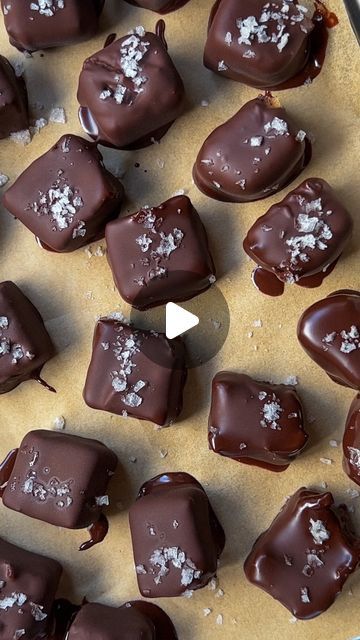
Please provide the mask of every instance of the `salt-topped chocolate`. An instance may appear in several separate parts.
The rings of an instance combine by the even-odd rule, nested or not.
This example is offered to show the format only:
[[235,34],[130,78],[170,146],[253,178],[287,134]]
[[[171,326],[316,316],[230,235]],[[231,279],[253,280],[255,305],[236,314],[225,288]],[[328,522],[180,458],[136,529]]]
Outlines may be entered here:
[[305,133],[292,119],[273,97],[265,95],[248,102],[229,120],[215,129],[204,142],[197,157],[193,172],[194,182],[204,194],[217,200],[228,202],[245,202],[257,200],[272,195],[294,180],[301,172],[311,158],[311,144]]
[[190,0],[125,0],[130,4],[139,7],[157,12],[161,14],[165,14],[176,10],[180,8],[186,4]]
[[209,288],[216,279],[214,264],[209,250],[206,232],[200,217],[187,196],[176,196],[156,207],[142,209],[131,216],[121,217],[106,226],[106,235],[109,262],[113,273],[115,283],[122,297],[136,308],[144,309],[172,301],[179,301],[191,298]]
[[185,93],[182,81],[167,51],[167,44],[165,38],[165,24],[161,20],[156,26],[156,33],[147,32],[142,26],[136,27],[130,34],[110,43],[85,61],[80,76],[77,96],[80,105],[79,116],[82,125],[87,134],[100,143],[121,149],[144,147],[161,138],[183,111],[185,106]]
[[0,56],[0,139],[9,137],[11,134],[27,129],[29,124],[28,107],[28,100],[25,82],[22,76],[17,76],[14,69],[9,62],[4,56]]

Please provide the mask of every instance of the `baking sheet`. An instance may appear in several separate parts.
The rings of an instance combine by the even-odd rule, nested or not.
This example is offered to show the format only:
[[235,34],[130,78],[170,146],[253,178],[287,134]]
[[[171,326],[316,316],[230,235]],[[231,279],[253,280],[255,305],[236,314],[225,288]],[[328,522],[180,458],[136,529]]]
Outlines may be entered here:
[[[233,205],[209,200],[193,186],[190,169],[204,138],[258,91],[219,77],[202,68],[202,52],[212,0],[191,0],[186,7],[166,17],[169,51],[184,79],[189,99],[188,110],[157,146],[134,152],[105,151],[106,166],[123,174],[128,198],[124,212],[132,213],[144,204],[157,205],[182,188],[192,199],[207,227],[219,277],[217,284],[230,306],[230,331],[222,351],[206,365],[190,371],[182,417],[173,428],[157,431],[153,425],[93,411],[83,403],[82,394],[96,316],[120,309],[129,316],[129,308],[115,292],[106,257],[82,251],[58,256],[40,249],[29,231],[0,208],[0,280],[13,279],[40,309],[60,354],[45,366],[42,374],[59,392],[53,396],[32,381],[1,397],[1,454],[18,445],[25,432],[34,428],[51,428],[56,416],[65,416],[67,432],[101,439],[118,453],[122,468],[111,485],[110,535],[102,545],[82,554],[76,550],[87,534],[83,531],[63,531],[0,507],[0,532],[5,538],[24,547],[57,558],[65,568],[61,594],[80,601],[83,597],[115,606],[138,595],[130,542],[127,509],[142,482],[161,472],[178,469],[194,474],[205,486],[228,536],[219,571],[219,585],[224,595],[206,588],[187,598],[158,601],[172,617],[181,640],[216,638],[256,640],[267,637],[277,640],[347,640],[359,634],[360,574],[354,576],[329,612],[312,621],[291,623],[289,612],[263,592],[246,582],[241,565],[258,534],[268,526],[286,497],[304,484],[318,488],[325,481],[338,500],[352,503],[360,532],[360,500],[351,501],[346,489],[355,487],[341,470],[341,448],[330,448],[329,439],[340,441],[346,415],[354,393],[331,382],[322,371],[306,357],[296,339],[296,323],[303,309],[335,289],[359,286],[359,198],[358,169],[360,145],[359,128],[359,58],[357,45],[340,0],[331,1],[341,23],[331,33],[325,68],[312,85],[279,93],[282,102],[303,128],[315,136],[313,161],[294,185],[311,175],[328,179],[355,218],[355,238],[333,273],[318,290],[289,287],[281,298],[270,299],[257,292],[250,281],[252,266],[242,250],[242,240],[251,223],[285,193],[256,203]],[[245,372],[259,379],[282,381],[289,375],[298,376],[300,393],[310,417],[316,419],[308,427],[311,437],[307,451],[284,473],[275,474],[219,457],[207,449],[207,423],[211,377],[224,367]],[[9,45],[5,31],[0,25],[1,52],[13,62],[23,60],[31,103],[45,105],[38,115],[45,117],[52,106],[65,107],[68,124],[47,126],[25,149],[9,141],[0,142],[0,171],[13,179],[66,132],[82,134],[77,118],[76,90],[79,71],[85,57],[101,48],[106,36],[113,31],[122,35],[139,23],[152,30],[157,15],[116,0],[107,0],[100,34],[89,43],[35,54],[27,60]],[[332,459],[333,465],[321,464],[320,457]],[[216,309],[203,311],[216,319]],[[203,613],[204,607],[213,610],[207,618]],[[221,613],[223,625],[215,623]],[[260,319],[262,327],[253,326]]]

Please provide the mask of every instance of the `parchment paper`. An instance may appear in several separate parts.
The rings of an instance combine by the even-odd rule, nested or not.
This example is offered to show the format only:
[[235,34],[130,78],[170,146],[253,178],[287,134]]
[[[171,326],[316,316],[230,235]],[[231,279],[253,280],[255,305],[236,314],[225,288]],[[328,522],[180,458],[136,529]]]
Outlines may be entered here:
[[[66,569],[60,593],[80,602],[83,597],[113,605],[138,597],[129,533],[127,509],[142,482],[163,471],[180,470],[192,473],[205,485],[228,537],[219,572],[219,585],[225,595],[204,588],[191,597],[158,602],[172,616],[181,640],[217,638],[252,640],[346,640],[360,634],[360,573],[350,580],[342,596],[327,613],[312,621],[290,624],[290,613],[266,594],[246,582],[241,565],[256,538],[270,523],[287,496],[303,485],[318,487],[325,481],[338,500],[352,503],[360,532],[360,499],[350,500],[347,489],[356,487],[341,470],[341,448],[331,448],[329,439],[341,440],[344,423],[354,393],[331,382],[303,352],[296,339],[296,325],[303,308],[338,288],[359,287],[359,106],[359,51],[340,0],[333,0],[331,8],[339,15],[340,25],[330,33],[330,43],[324,70],[311,86],[277,93],[286,108],[315,139],[313,161],[293,186],[311,175],[329,180],[355,218],[354,240],[337,267],[318,290],[288,287],[282,298],[270,299],[257,292],[250,281],[252,266],[242,251],[242,240],[251,223],[286,192],[256,203],[237,205],[224,204],[205,198],[192,183],[191,170],[196,154],[206,136],[258,91],[216,76],[202,67],[202,54],[211,0],[191,0],[186,7],[166,17],[169,51],[185,81],[189,102],[188,110],[157,146],[130,153],[104,150],[108,168],[123,172],[128,199],[124,212],[132,213],[144,204],[157,205],[181,188],[190,196],[206,225],[219,275],[218,285],[229,304],[231,325],[228,339],[219,355],[203,367],[190,371],[182,418],[170,429],[157,430],[150,424],[118,418],[86,407],[81,395],[90,354],[95,317],[120,308],[127,316],[130,310],[115,291],[106,257],[90,256],[83,250],[58,256],[40,249],[28,229],[0,209],[0,280],[13,279],[37,305],[60,352],[43,370],[44,377],[58,390],[55,396],[31,381],[0,398],[1,457],[18,444],[29,429],[51,427],[56,416],[65,416],[67,432],[101,439],[118,453],[123,470],[115,476],[111,489],[110,532],[105,542],[87,553],[76,551],[88,532],[61,530],[0,507],[0,534],[11,542],[58,559]],[[309,416],[316,419],[308,427],[311,437],[307,451],[284,473],[276,474],[236,463],[207,450],[207,423],[211,377],[224,367],[246,372],[258,379],[282,381],[289,375],[299,376],[299,390]],[[101,48],[106,36],[114,30],[121,36],[139,23],[152,30],[158,17],[153,12],[137,9],[119,0],[107,0],[100,35],[85,44],[45,52],[24,60],[30,102],[44,104],[43,117],[54,106],[65,107],[68,124],[47,126],[26,149],[9,141],[0,141],[0,171],[14,180],[34,159],[43,153],[65,132],[82,133],[77,118],[76,88],[83,59]],[[1,52],[13,62],[24,58],[9,45],[2,24],[0,28]],[[320,457],[332,459],[333,465],[321,464]],[[212,613],[206,618],[202,609],[211,607]],[[217,615],[223,614],[223,625],[216,624]],[[260,318],[263,327],[252,326]],[[216,318],[214,308],[208,315]]]

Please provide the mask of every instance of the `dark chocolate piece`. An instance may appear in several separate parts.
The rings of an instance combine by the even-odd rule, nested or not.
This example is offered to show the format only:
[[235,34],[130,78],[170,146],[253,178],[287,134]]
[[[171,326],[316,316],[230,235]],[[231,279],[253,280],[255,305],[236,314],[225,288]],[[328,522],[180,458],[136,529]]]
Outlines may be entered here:
[[244,374],[223,371],[215,375],[212,384],[212,396],[208,436],[210,447],[217,453],[235,460],[274,471],[284,471],[289,464],[304,448],[308,437],[305,431],[302,405],[294,387],[290,386],[265,383],[256,381]]
[[175,196],[157,207],[142,209],[132,216],[122,217],[107,225],[106,234],[109,262],[112,270],[115,283],[123,299],[138,309],[144,309],[172,301],[182,301],[191,298],[208,289],[215,280],[215,267],[209,251],[206,231],[198,214],[187,196]]
[[106,223],[118,215],[124,192],[122,185],[104,166],[102,156],[94,144],[74,135],[65,135],[47,152],[31,164],[5,193],[3,200],[4,206],[39,238],[42,246],[56,252],[71,252],[104,236]]
[[102,508],[108,504],[108,498],[105,494],[111,477],[115,471],[118,460],[114,452],[98,441],[68,434],[42,430],[28,432],[21,444],[16,458],[14,467],[3,494],[3,502],[6,507],[56,526],[74,529],[84,528],[98,521]]
[[307,9],[296,1],[279,0],[270,4],[262,0],[224,0],[218,0],[213,9],[210,19],[208,36],[204,54],[204,65],[213,71],[228,78],[259,88],[270,89],[282,84],[300,72],[305,66],[309,56],[310,46],[310,35],[315,26]]
[[141,488],[136,501],[130,509],[129,517],[138,585],[142,595],[146,598],[179,596],[190,590],[203,588],[216,573],[217,563],[225,544],[225,534],[210,504],[203,487],[191,476],[185,473],[167,473],[156,477],[145,483]]
[[0,539],[0,640],[16,640],[21,637],[34,640],[46,637],[51,623],[51,611],[60,578],[62,571],[61,565],[53,559],[27,551]]
[[68,640],[117,640],[121,637],[122,640],[156,640],[155,629],[152,621],[145,616],[133,606],[115,608],[99,604],[90,603],[83,606],[80,610],[70,628],[68,636]]
[[310,306],[303,314],[300,319],[297,330],[300,343],[311,358],[329,375],[331,379],[340,384],[360,391],[360,292],[348,290],[336,292]]
[[27,92],[25,83],[23,77],[17,77],[13,68],[9,62],[5,57],[0,56],[0,139],[7,138],[12,133],[27,129],[29,125]]
[[305,133],[289,117],[283,107],[275,106],[278,102],[266,94],[248,102],[229,120],[215,129],[205,141],[198,155],[193,172],[195,183],[204,194],[217,200],[229,202],[244,202],[258,200],[272,195],[294,180],[301,172],[309,161],[311,156],[311,145]]
[[360,486],[360,393],[354,399],[350,407],[346,423],[343,439],[343,467],[348,477]]
[[260,535],[245,562],[244,568],[247,579],[281,602],[297,619],[309,619],[319,615],[330,607],[342,589],[349,575],[355,571],[360,559],[360,541],[351,534],[347,508],[343,505],[337,509],[333,505],[332,493],[321,493],[301,488],[287,501],[267,531]]
[[130,4],[137,7],[141,7],[147,9],[157,12],[161,14],[165,14],[176,10],[180,8],[186,4],[190,0],[125,0]]
[[80,120],[85,132],[98,142],[121,149],[144,147],[161,138],[184,110],[185,102],[185,95],[183,83],[167,51],[167,46],[164,35],[165,25],[162,20],[156,26],[156,34],[147,31],[142,27],[137,27],[132,33],[113,42],[86,60],[79,79],[78,100],[81,106],[79,112]]
[[84,399],[88,406],[120,415],[151,421],[162,426],[171,424],[181,412],[183,388],[186,380],[185,349],[181,339],[168,340],[164,334],[131,328],[121,321],[122,314],[114,314],[108,318],[101,318],[96,325],[93,343],[93,351],[84,390]]
[[[353,225],[352,218],[337,198],[329,184],[320,178],[309,178],[285,197],[281,202],[274,205],[253,224],[244,241],[244,250],[259,266],[253,273],[253,281],[264,293],[265,286],[269,289],[274,281],[305,286],[318,286],[331,271],[331,267],[336,264],[351,236]],[[259,269],[261,273],[262,282],[259,282]],[[277,288],[277,282],[273,285]]]
[[1,5],[4,16],[4,20],[10,43],[21,51],[32,51],[66,45],[87,40],[93,37],[96,33],[98,28],[99,16],[104,5],[104,0],[53,0],[1,0]]
[[35,379],[54,392],[40,377],[41,370],[45,363],[55,355],[55,349],[50,337],[46,330],[43,320],[38,311],[30,301],[14,283],[7,281],[0,283],[0,394],[10,391],[26,380]]

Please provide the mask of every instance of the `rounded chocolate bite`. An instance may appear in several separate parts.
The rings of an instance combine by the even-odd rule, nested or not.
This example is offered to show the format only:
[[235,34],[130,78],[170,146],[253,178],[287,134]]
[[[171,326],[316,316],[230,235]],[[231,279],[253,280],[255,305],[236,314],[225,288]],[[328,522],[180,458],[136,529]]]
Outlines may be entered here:
[[343,206],[328,183],[320,178],[309,178],[291,192],[280,202],[272,206],[264,215],[257,219],[249,231],[244,241],[244,250],[259,266],[253,273],[254,282],[261,290],[265,289],[259,281],[259,274],[270,289],[275,279],[281,283],[296,284],[307,287],[319,286],[335,265],[350,239],[353,227],[352,217]]
[[37,640],[41,638],[48,638],[52,627],[52,608],[62,571],[61,565],[56,560],[22,549],[0,538],[0,637],[4,640],[13,640],[22,637]]
[[292,460],[296,458],[306,445],[308,436],[304,429],[303,409],[299,398],[294,387],[256,381],[244,374],[223,371],[216,374],[212,383],[212,393],[208,437],[210,447],[214,452],[237,461],[275,471],[284,471]]
[[120,637],[125,640],[156,640],[155,629],[151,619],[143,615],[136,607],[128,606],[116,608],[94,603],[86,603],[79,611],[71,625],[67,637],[68,640],[95,640],[98,638],[102,640],[116,640]]
[[185,593],[205,586],[216,573],[218,560],[225,546],[225,534],[210,504],[203,487],[191,476],[185,473],[166,473],[149,480],[140,489],[137,500],[130,509],[129,515],[135,565],[139,588],[142,595],[147,598],[180,596]]
[[360,558],[360,540],[351,533],[352,529],[347,508],[343,505],[335,509],[332,493],[321,493],[301,488],[289,498],[268,529],[259,536],[245,562],[244,569],[247,579],[253,584],[261,588],[287,608],[298,619],[311,619],[327,610],[333,603],[343,588],[348,578],[357,568]]
[[310,36],[314,28],[314,23],[307,8],[296,1],[279,0],[268,4],[263,0],[227,0],[217,0],[210,16],[208,35],[204,53],[204,62],[205,66],[222,76],[262,89],[276,88],[298,74],[306,65],[311,47]]
[[102,508],[110,503],[106,493],[110,479],[114,474],[118,461],[116,454],[99,441],[64,433],[41,430],[34,430],[25,436],[19,448],[12,471],[3,492],[3,504],[10,509],[50,524],[71,529],[78,529],[87,527],[98,521]]
[[343,439],[343,467],[345,472],[351,480],[360,485],[360,394],[357,394],[350,407],[346,422],[346,424]]
[[215,267],[209,250],[206,232],[200,217],[187,196],[176,196],[156,207],[142,209],[135,214],[125,217],[121,217],[106,226],[106,236],[109,263],[111,267],[115,283],[122,297],[133,306],[142,310],[172,301],[183,301],[191,298],[208,289],[215,280]]
[[336,292],[310,306],[303,314],[299,320],[297,332],[300,343],[308,354],[330,377],[334,382],[360,391],[360,291],[345,290]]
[[271,96],[264,95],[248,102],[229,120],[215,129],[205,141],[198,155],[193,171],[193,178],[198,188],[206,195],[219,201],[232,202],[246,202],[265,198],[279,191],[298,176],[311,159],[311,144],[304,131],[300,129]]
[[185,362],[185,347],[181,339],[168,340],[165,334],[152,331],[140,330],[124,324],[122,314],[113,313],[109,318],[101,318],[96,325],[93,341],[93,350],[83,393],[85,401],[88,406],[122,416],[151,421],[162,426],[170,425],[181,413],[183,400],[183,389],[186,381],[187,373]]
[[55,252],[71,252],[85,245],[104,237],[106,223],[118,215],[123,200],[124,190],[121,182],[105,168],[102,156],[95,144],[75,135],[69,134],[61,137],[53,147],[29,166],[6,192],[3,198],[4,205],[13,216],[21,221],[38,239],[42,247]]
[[79,115],[81,123],[86,133],[98,142],[115,148],[124,149],[145,147],[162,137],[173,123],[183,112],[185,105],[185,92],[183,83],[167,51],[167,45],[164,34],[165,26],[162,20],[156,26],[156,33],[146,32],[142,26],[136,27],[132,33],[112,42],[86,60],[80,75],[77,98],[80,104]]
[[10,43],[21,51],[32,51],[66,45],[87,40],[94,36],[98,29],[99,16],[104,5],[104,0],[54,0],[1,0],[1,5],[4,16],[4,20]]
[[5,281],[0,284],[0,394],[9,392],[23,382],[32,379],[38,381],[50,390],[55,391],[40,378],[41,370],[45,363],[55,355],[55,348],[43,322],[41,315],[31,302],[13,282]]
[[180,8],[186,4],[190,0],[125,0],[130,4],[134,6],[139,7],[153,11],[161,14],[165,14],[176,10]]
[[9,62],[4,56],[0,56],[0,139],[9,137],[12,133],[27,129],[29,124],[27,91],[24,79],[17,76],[13,68]]

